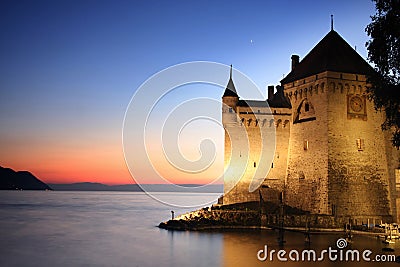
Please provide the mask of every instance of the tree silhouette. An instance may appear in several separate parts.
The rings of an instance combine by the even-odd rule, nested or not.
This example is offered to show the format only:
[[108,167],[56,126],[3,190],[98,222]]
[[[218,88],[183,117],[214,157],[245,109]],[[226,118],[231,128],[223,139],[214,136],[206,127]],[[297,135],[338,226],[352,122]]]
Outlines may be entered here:
[[375,2],[376,14],[371,17],[371,23],[365,28],[366,32],[371,38],[366,44],[368,52],[368,58],[370,62],[374,64],[375,72],[367,76],[367,82],[371,85],[368,90],[369,97],[374,101],[375,109],[380,110],[384,110],[386,117],[382,127],[383,130],[393,130],[392,143],[398,150],[400,147],[400,0],[372,0]]

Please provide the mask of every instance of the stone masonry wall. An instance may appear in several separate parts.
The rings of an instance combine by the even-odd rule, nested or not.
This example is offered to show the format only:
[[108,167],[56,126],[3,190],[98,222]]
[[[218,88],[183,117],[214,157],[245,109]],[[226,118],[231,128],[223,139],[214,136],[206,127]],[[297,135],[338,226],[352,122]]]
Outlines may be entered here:
[[261,107],[237,107],[236,111],[238,115],[236,123],[224,123],[225,131],[225,163],[224,186],[224,194],[223,203],[228,204],[252,201],[259,201],[259,191],[249,192],[249,187],[253,179],[258,180],[260,184],[264,181],[266,177],[271,178],[269,182],[269,186],[283,188],[286,171],[287,146],[288,142],[290,125],[290,114],[287,109],[274,109],[274,112],[278,114],[274,116],[269,108]]
[[328,170],[328,166],[327,103],[328,99],[326,89],[327,80],[325,76],[320,75],[285,85],[284,89],[292,104],[293,122],[290,132],[288,158],[287,181],[287,186],[285,194],[286,203],[291,206],[314,213],[323,214],[328,214],[328,190],[327,186]]
[[[328,78],[329,104],[328,116],[329,158],[328,170],[329,174],[329,202],[331,212],[340,216],[349,216],[347,215],[366,217],[375,215],[382,216],[391,216],[394,207],[390,195],[388,164],[386,153],[386,143],[385,136],[380,127],[383,120],[383,114],[374,110],[372,102],[366,99],[366,86],[365,77],[335,73],[330,73]],[[354,95],[361,96],[365,101],[365,115],[362,108],[360,115],[353,115],[350,106],[350,97]]]

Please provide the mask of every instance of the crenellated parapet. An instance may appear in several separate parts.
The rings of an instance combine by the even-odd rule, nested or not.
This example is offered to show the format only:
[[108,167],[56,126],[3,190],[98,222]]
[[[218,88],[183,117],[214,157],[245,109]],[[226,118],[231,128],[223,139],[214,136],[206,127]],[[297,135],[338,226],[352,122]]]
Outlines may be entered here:
[[341,94],[366,94],[367,92],[366,75],[361,75],[344,73],[329,71],[325,71],[325,72],[308,77],[301,80],[292,82],[284,85],[285,96],[293,103],[300,101],[305,98],[316,97],[327,93],[334,94],[336,93]]

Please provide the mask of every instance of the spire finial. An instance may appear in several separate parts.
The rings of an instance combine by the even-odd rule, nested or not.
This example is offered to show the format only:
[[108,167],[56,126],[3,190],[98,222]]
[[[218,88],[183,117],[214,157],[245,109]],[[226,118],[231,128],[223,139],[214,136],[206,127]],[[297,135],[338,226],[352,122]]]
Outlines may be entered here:
[[230,79],[232,79],[232,63],[230,66]]
[[331,31],[333,31],[333,27],[334,23],[333,19],[333,15],[331,15]]

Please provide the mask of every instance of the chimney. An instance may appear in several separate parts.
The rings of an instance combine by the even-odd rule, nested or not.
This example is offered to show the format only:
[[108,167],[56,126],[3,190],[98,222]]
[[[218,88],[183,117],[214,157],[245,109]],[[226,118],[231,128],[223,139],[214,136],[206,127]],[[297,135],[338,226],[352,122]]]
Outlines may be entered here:
[[274,95],[274,86],[272,85],[273,86],[268,86],[268,100],[272,100],[272,99]]
[[291,70],[292,70],[298,65],[299,61],[299,55],[292,55],[291,58]]

